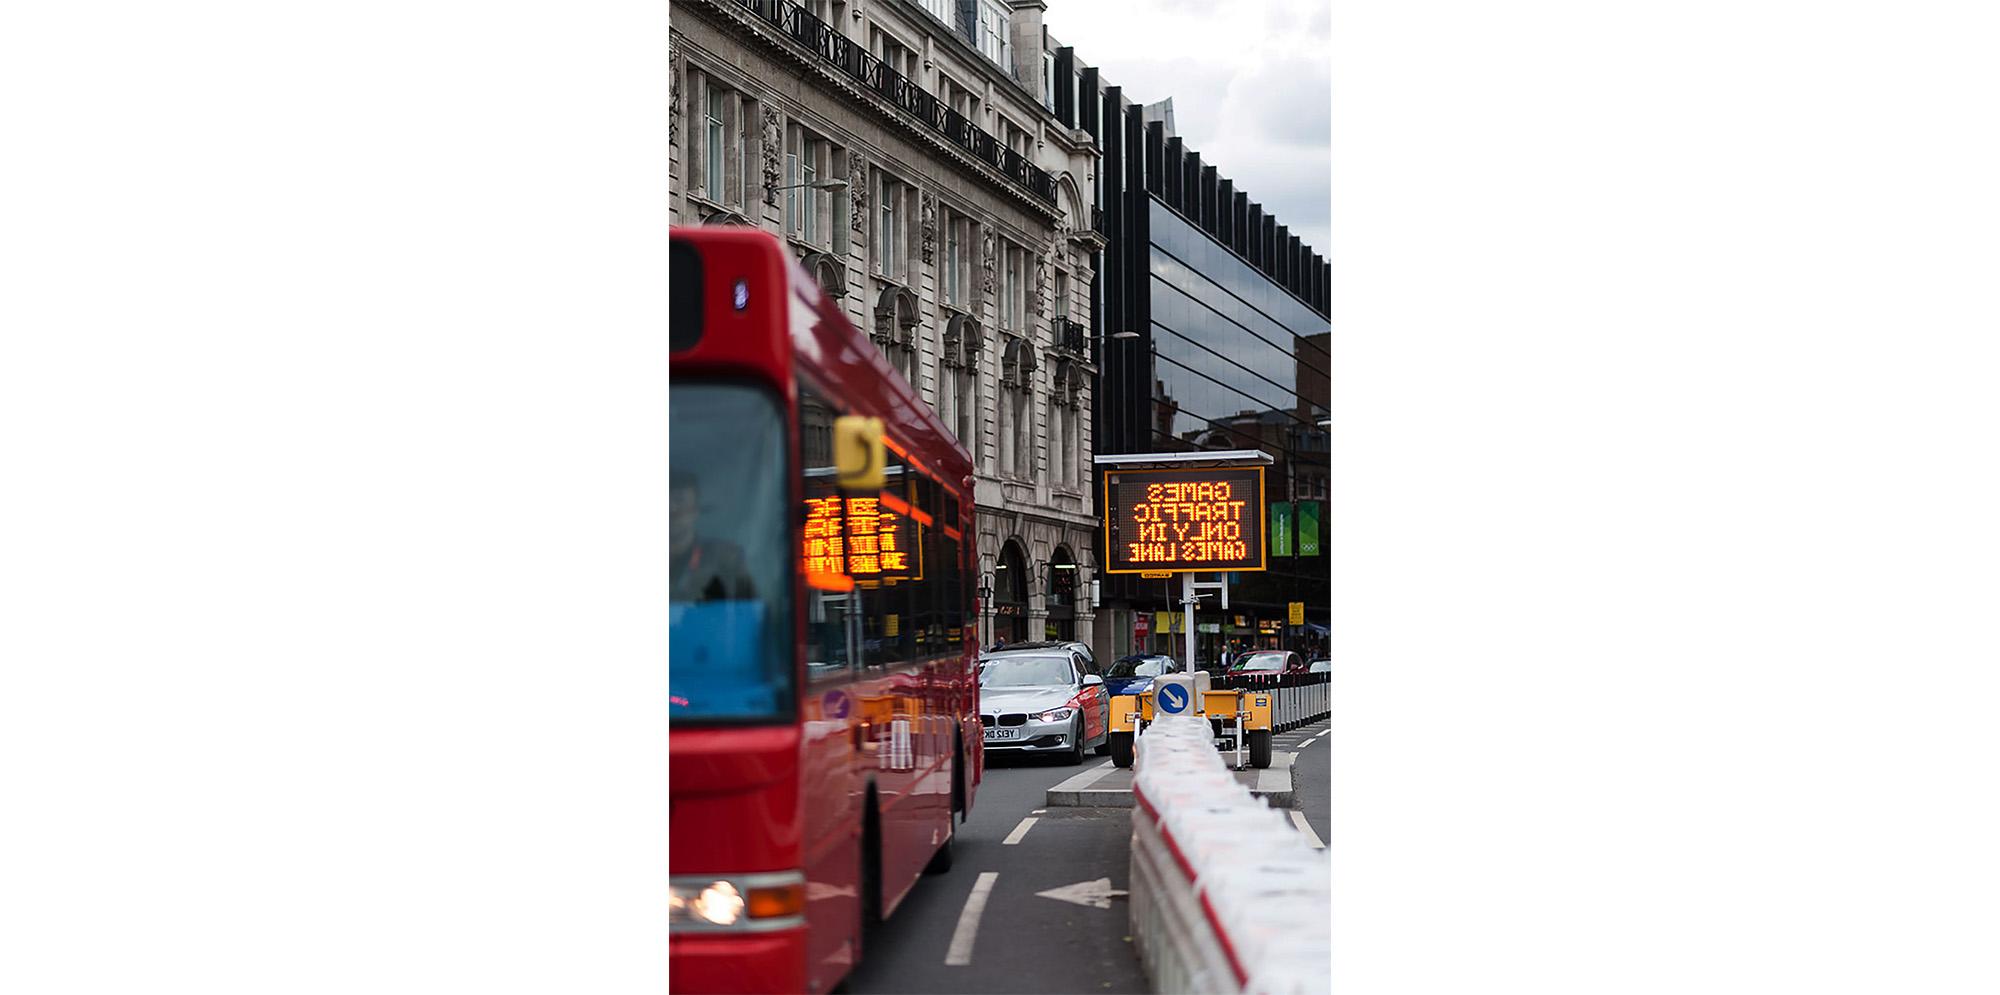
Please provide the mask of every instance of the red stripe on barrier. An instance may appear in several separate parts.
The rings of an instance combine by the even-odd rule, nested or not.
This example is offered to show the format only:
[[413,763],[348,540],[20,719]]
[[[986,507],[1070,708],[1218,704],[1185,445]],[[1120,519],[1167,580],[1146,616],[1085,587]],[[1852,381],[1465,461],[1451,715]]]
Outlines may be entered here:
[[[1176,843],[1171,832],[1159,819],[1156,809],[1135,783],[1133,790],[1136,806],[1144,810],[1156,825],[1162,840],[1191,887],[1195,884],[1196,875],[1189,861]],[[1206,890],[1202,889],[1200,899],[1205,917],[1227,959],[1240,987],[1247,984],[1248,976],[1235,951],[1228,934],[1208,899]]]
[[1201,895],[1201,904],[1212,930],[1216,936],[1230,965],[1239,987],[1247,985],[1248,975],[1230,941],[1227,932],[1221,924],[1204,890]]

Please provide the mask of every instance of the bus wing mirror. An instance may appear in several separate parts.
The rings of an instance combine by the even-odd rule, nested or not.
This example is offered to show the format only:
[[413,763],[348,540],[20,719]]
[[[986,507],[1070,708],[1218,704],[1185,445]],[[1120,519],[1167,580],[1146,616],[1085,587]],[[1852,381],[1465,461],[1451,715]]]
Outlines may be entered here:
[[834,426],[833,446],[839,487],[848,490],[880,490],[885,484],[885,454],[882,422],[879,418],[849,415],[837,417]]

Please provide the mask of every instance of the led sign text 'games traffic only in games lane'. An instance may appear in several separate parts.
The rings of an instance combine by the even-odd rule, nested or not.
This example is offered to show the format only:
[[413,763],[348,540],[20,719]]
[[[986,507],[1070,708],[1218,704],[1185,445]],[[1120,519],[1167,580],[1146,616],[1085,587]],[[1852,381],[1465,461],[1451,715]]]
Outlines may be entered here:
[[1263,471],[1261,466],[1223,469],[1114,471],[1106,474],[1108,573],[1190,570],[1209,571],[1265,570]]

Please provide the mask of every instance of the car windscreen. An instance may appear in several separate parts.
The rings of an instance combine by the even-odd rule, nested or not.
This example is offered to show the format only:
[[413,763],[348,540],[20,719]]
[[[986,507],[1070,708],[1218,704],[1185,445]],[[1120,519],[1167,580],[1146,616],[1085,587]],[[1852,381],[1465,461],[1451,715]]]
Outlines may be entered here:
[[1126,657],[1114,662],[1105,675],[1108,678],[1156,677],[1168,671],[1170,662],[1167,657]]
[[1068,658],[1049,656],[1019,656],[992,658],[981,669],[980,682],[982,687],[1004,687],[1062,685],[1072,683],[1072,669]]
[[1286,660],[1286,655],[1281,652],[1262,652],[1249,654],[1240,659],[1232,669],[1237,670],[1283,670]]
[[773,393],[742,383],[676,382],[669,396],[669,555],[670,719],[674,721],[785,721],[793,717],[792,557],[796,555],[788,529],[786,435],[782,410]]

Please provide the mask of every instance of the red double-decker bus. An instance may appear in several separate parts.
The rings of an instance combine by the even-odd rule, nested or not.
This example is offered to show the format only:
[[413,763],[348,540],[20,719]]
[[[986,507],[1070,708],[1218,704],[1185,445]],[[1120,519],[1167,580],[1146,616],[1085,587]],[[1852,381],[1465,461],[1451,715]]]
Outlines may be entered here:
[[670,979],[676,992],[826,992],[860,961],[863,923],[891,914],[923,871],[949,868],[954,819],[969,810],[984,767],[977,704],[971,458],[907,383],[768,233],[742,228],[675,229],[670,236]]

